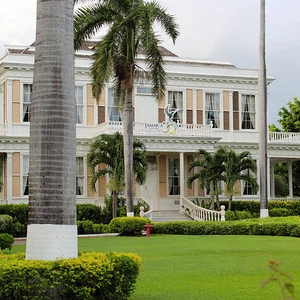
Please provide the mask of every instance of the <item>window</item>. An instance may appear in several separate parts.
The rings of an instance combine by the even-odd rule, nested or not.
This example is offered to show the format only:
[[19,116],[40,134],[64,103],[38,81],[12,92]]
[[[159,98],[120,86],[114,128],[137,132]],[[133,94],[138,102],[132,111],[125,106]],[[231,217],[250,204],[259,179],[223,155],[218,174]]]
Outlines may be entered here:
[[75,89],[76,107],[76,124],[83,124],[83,87],[81,86],[76,86]]
[[122,121],[122,117],[120,112],[119,111],[113,94],[113,90],[110,88],[108,88],[108,115],[109,121]]
[[23,87],[23,122],[30,122],[31,107],[32,97],[32,91],[33,85],[31,84],[24,84]]
[[220,128],[220,95],[217,93],[206,93],[205,96],[205,120],[206,124],[210,124],[212,121],[213,128]]
[[170,109],[172,110],[179,109],[179,111],[174,115],[173,120],[175,123],[180,122],[178,123],[183,123],[183,93],[178,91],[169,91],[168,94],[168,104],[170,104]]
[[29,157],[28,155],[24,155],[23,158],[23,167],[22,172],[23,182],[22,189],[23,196],[25,196],[29,195]]
[[253,95],[242,95],[241,104],[241,115],[242,125],[242,129],[255,129],[255,96]]
[[76,195],[81,196],[79,195],[84,195],[84,161],[83,157],[77,157],[76,160]]
[[[243,195],[254,195],[253,191],[253,187],[252,186],[249,182],[245,181],[243,183]],[[250,174],[254,176],[254,173],[249,171],[250,170],[246,170],[245,172],[244,170],[244,173],[249,175]]]
[[180,163],[179,159],[171,158],[169,158],[168,163],[168,191],[169,195],[180,195]]

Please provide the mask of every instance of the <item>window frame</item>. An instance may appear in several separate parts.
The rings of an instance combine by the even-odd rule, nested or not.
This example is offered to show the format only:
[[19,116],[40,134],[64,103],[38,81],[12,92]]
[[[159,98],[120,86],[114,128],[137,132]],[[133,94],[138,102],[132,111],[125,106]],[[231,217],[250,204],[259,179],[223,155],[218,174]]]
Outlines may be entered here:
[[[82,85],[75,84],[75,91],[76,115],[76,125],[84,125],[85,123],[85,93],[84,86]],[[80,123],[77,122],[78,116],[78,108],[81,108],[82,112],[82,122]],[[77,92],[79,88],[82,89],[82,103],[78,103],[78,92]]]
[[[105,98],[107,99],[106,104],[106,114],[108,122],[123,122],[123,117],[122,112],[119,111],[117,106],[116,103],[115,99],[113,95],[113,90],[111,86],[108,86],[106,92],[107,97]],[[119,116],[119,120],[110,120],[109,112],[110,108],[111,108],[117,111],[118,113],[118,115],[117,114],[113,114],[114,118],[116,116]],[[110,101],[111,99],[114,105],[110,105]]]
[[[20,113],[21,122],[26,124],[30,123],[31,111],[32,100],[33,84],[32,82],[23,82],[22,85],[21,93],[22,105],[20,105],[21,109],[21,115]],[[30,101],[31,102],[26,102],[24,101],[25,95],[25,86],[30,86],[32,91],[26,94],[29,95]],[[24,113],[24,107],[26,104],[29,108],[29,112]],[[25,114],[28,114],[28,121],[24,121]]]
[[167,89],[166,92],[166,101],[165,103],[166,107],[169,103],[170,105],[170,109],[174,109],[171,102],[174,100],[172,98],[170,103],[169,100],[169,93],[181,93],[182,95],[182,108],[178,108],[181,110],[179,111],[178,111],[173,120],[174,120],[175,123],[178,123],[176,120],[179,112],[183,121],[181,123],[179,120],[179,124],[186,124],[186,90],[178,89]]
[[[29,195],[29,153],[27,154],[22,154],[21,159],[21,178],[20,182],[21,184],[21,188],[20,193],[22,194],[19,196],[24,197],[28,197]],[[28,169],[27,176],[24,172],[26,168],[26,167],[24,164],[27,159],[28,164],[27,169]],[[27,189],[27,193],[23,193],[26,191]],[[26,184],[23,183],[27,182],[26,183]]]
[[210,125],[210,121],[208,124],[207,113],[208,111],[212,111],[207,109],[206,101],[207,95],[211,94],[214,95],[218,95],[219,110],[211,110],[215,113],[218,113],[219,115],[219,120],[218,118],[219,123],[219,127],[214,127],[213,125],[213,129],[219,130],[223,130],[223,91],[215,90],[206,90],[202,92],[204,93],[203,97],[203,118],[204,122],[202,122],[206,125]]
[[[82,198],[86,196],[87,189],[86,188],[86,162],[86,158],[83,156],[76,156],[76,190],[75,195],[76,193],[76,198]],[[78,176],[77,167],[77,159],[82,159],[82,174],[79,174]],[[77,193],[78,187],[80,187],[78,183],[78,179],[79,177],[82,181],[82,190],[81,194],[79,194]]]
[[[170,156],[168,157],[167,158],[166,164],[167,172],[167,186],[166,184],[167,192],[167,197],[176,197],[180,196],[180,159],[181,158]],[[174,176],[170,175],[170,160],[177,160],[178,162],[178,167],[179,171],[177,176]],[[178,183],[176,186],[175,183],[173,187],[172,188],[170,184],[170,179],[172,179],[173,178],[177,178],[178,179]],[[174,189],[177,185],[178,191],[176,194],[170,194],[170,192],[171,188]]]
[[[247,131],[257,131],[257,96],[254,94],[253,94],[246,92],[240,92],[239,95],[240,101],[239,106],[240,104],[240,130]],[[244,119],[243,121],[244,113],[247,112],[243,110],[243,97],[245,96],[250,96],[251,98],[254,97],[254,112],[250,112],[250,114],[254,114],[254,127],[253,129],[249,128],[242,128]],[[251,104],[250,105],[251,107]]]

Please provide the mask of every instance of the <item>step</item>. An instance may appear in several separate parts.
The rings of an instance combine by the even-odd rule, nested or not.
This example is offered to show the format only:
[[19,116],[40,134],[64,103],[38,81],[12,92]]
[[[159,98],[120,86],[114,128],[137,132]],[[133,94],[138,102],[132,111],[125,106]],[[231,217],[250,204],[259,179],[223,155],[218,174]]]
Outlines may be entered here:
[[161,222],[178,221],[190,221],[191,219],[191,218],[184,214],[183,214],[176,210],[162,210],[160,211],[154,211],[152,214],[152,220],[155,222]]

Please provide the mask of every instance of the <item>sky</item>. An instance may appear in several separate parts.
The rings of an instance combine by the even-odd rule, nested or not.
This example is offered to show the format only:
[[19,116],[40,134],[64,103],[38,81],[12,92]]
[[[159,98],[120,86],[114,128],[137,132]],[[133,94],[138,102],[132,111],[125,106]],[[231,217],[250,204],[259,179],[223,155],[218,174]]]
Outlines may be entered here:
[[[229,61],[239,68],[258,69],[259,14],[259,0],[157,0],[169,13],[175,16],[180,28],[180,34],[175,45],[161,33],[162,45],[181,57],[215,60],[220,61]],[[299,83],[300,71],[300,20],[299,16],[300,6],[300,0],[266,0],[266,59],[268,76],[275,77],[275,81],[268,86],[268,110],[269,124],[277,122],[279,109],[284,106],[295,97],[300,97],[300,87]],[[0,58],[4,53],[5,45],[30,45],[35,39],[36,0],[10,0],[2,3],[0,13]]]

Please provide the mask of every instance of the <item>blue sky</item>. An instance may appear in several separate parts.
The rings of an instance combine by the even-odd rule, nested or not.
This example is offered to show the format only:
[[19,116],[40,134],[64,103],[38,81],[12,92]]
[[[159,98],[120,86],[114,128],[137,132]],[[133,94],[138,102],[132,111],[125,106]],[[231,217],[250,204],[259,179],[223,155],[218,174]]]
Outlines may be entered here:
[[[175,15],[180,26],[180,35],[175,46],[162,35],[162,42],[165,47],[182,57],[229,61],[240,68],[258,69],[259,10],[259,0],[157,0],[161,5],[166,8],[169,13]],[[300,0],[266,0],[266,27],[267,31],[266,42],[267,52],[266,50],[268,75],[277,79],[268,87],[268,107],[269,123],[274,123],[278,118],[277,114],[280,108],[295,97],[300,97],[299,79],[300,75],[300,20],[299,16],[300,6]],[[34,41],[35,37],[36,0],[9,0],[2,4],[0,12],[0,55],[4,54],[4,45],[28,45]]]

